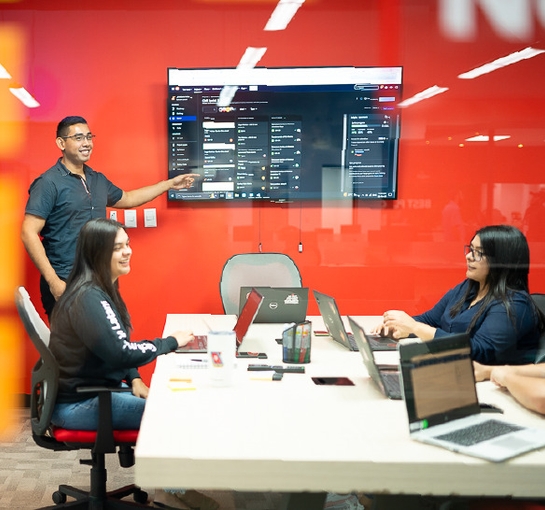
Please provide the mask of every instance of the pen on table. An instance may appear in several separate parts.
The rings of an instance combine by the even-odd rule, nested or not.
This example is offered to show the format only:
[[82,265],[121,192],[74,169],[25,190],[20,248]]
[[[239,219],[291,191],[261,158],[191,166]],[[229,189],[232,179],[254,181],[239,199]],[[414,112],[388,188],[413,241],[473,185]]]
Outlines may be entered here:
[[203,362],[206,360],[202,359],[195,359],[193,358],[189,361],[196,362]]

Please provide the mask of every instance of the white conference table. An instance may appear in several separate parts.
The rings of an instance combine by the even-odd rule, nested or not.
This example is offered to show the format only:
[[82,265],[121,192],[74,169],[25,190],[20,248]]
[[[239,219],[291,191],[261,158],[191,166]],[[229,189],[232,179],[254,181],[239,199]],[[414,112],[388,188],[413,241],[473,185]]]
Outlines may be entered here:
[[[206,355],[172,353],[158,358],[136,448],[135,482],[146,487],[186,487],[211,490],[268,491],[291,493],[359,492],[393,494],[545,497],[545,450],[536,451],[503,463],[495,464],[410,440],[404,402],[385,399],[369,378],[358,353],[348,351],[328,337],[312,337],[311,363],[305,365],[306,374],[285,374],[281,381],[252,380],[272,372],[247,372],[248,363],[282,365],[282,350],[275,340],[281,336],[282,324],[252,324],[240,350],[266,352],[269,359],[238,359],[234,385],[223,388],[211,387],[207,377],[207,369],[186,368],[191,359],[206,359]],[[527,410],[490,382],[477,384],[479,399],[503,408],[505,418],[545,429],[545,418]],[[165,335],[175,330],[191,328],[196,334],[206,331],[205,321],[214,329],[231,329],[235,316],[189,315],[168,314],[164,330]],[[312,377],[347,376],[355,386],[318,386],[311,381]],[[375,354],[379,363],[397,363],[397,352],[380,352]],[[379,317],[355,317],[366,330],[379,322]],[[172,378],[191,378],[191,390],[176,386]],[[321,317],[310,317],[314,330],[324,329]],[[321,508],[322,498],[314,508]]]

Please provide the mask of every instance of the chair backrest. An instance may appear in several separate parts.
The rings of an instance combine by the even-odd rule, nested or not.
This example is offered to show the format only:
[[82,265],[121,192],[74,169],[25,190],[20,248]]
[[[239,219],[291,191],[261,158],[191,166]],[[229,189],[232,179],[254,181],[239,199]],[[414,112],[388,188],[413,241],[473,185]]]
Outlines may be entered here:
[[243,286],[300,287],[302,287],[302,279],[298,268],[294,261],[287,255],[280,253],[245,253],[235,255],[228,259],[223,268],[220,283],[220,293],[225,314],[239,314],[240,289]]
[[[535,359],[535,363],[540,363],[545,362],[545,331],[541,334],[539,347]],[[531,296],[536,306],[542,313],[545,318],[545,294],[537,293],[532,293]]]
[[50,330],[37,311],[34,305],[26,288],[21,286],[16,290],[21,295],[23,300],[24,306],[28,314],[30,320],[35,328],[37,333],[47,347],[49,345],[50,335]]
[[49,348],[50,331],[37,312],[25,287],[18,287],[15,293],[15,302],[19,315],[27,333],[41,356],[32,370],[30,404],[32,433],[41,437],[46,433],[50,426],[51,417],[55,403],[58,389],[59,371],[57,363]]

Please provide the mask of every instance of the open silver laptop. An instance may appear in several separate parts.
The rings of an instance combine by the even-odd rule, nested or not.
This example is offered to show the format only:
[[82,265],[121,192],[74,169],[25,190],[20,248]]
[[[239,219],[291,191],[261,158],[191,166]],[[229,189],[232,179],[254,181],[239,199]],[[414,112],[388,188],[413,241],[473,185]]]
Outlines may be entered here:
[[368,339],[364,330],[352,317],[348,316],[349,323],[364,364],[370,377],[382,393],[387,397],[391,399],[401,399],[400,372],[398,366],[391,365],[389,366],[379,366],[376,362]]
[[[313,292],[326,328],[329,334],[334,340],[350,350],[357,352],[358,348],[352,334],[346,331],[343,321],[334,298],[314,290]],[[371,345],[372,350],[397,350],[397,343],[389,338],[376,335],[370,336],[368,335]]]
[[545,430],[531,428],[511,423],[488,413],[481,413],[476,390],[472,361],[470,355],[470,343],[468,334],[457,334],[424,342],[419,340],[402,341],[399,345],[400,361],[402,376],[402,390],[407,410],[411,439],[443,447],[453,451],[496,462],[502,461],[545,446]]

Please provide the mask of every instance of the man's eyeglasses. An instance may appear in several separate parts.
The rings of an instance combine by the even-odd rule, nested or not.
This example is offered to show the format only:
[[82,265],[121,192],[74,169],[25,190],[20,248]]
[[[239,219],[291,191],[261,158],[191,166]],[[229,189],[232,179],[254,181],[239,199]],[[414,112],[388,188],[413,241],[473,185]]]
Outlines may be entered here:
[[66,139],[71,138],[75,140],[77,142],[81,142],[85,139],[88,141],[92,141],[92,139],[97,135],[95,135],[91,133],[85,134],[87,135],[80,133],[76,134],[67,136],[61,136],[61,138]]
[[481,251],[474,248],[469,245],[465,245],[464,248],[464,254],[467,256],[470,252],[471,254],[473,259],[477,262],[481,261],[483,257],[485,254]]

